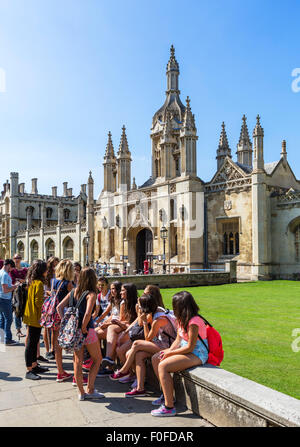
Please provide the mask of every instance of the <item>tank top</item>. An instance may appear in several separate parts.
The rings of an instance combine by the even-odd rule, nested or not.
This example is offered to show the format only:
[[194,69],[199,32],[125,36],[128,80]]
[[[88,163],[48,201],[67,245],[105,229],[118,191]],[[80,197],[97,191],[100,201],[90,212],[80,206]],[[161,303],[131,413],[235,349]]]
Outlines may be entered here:
[[[79,315],[78,328],[81,328],[82,326],[83,319],[86,312],[87,302],[87,301],[86,297],[85,297],[78,308]],[[94,325],[92,317],[90,317],[90,319],[87,325],[87,330],[94,327]],[[74,303],[76,304],[78,300],[77,300],[75,296],[74,297]],[[80,298],[79,296],[78,299]]]
[[60,303],[65,297],[69,292],[68,291],[68,287],[69,281],[65,280],[60,280],[55,278],[51,280],[51,288],[52,288],[57,291],[59,287],[60,287],[59,291],[57,295],[57,298],[59,302]]

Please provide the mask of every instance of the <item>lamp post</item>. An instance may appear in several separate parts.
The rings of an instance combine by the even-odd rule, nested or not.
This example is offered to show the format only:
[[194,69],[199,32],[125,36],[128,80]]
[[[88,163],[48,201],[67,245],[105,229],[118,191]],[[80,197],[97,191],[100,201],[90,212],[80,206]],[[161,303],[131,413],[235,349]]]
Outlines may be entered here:
[[89,266],[89,257],[88,253],[89,247],[89,241],[90,237],[88,232],[87,232],[86,236],[85,240],[86,238],[86,266]]
[[163,239],[163,273],[166,274],[166,266],[165,257],[166,259],[165,252],[165,248],[166,240],[168,235],[168,231],[166,227],[164,226],[163,226],[160,231],[161,238]]

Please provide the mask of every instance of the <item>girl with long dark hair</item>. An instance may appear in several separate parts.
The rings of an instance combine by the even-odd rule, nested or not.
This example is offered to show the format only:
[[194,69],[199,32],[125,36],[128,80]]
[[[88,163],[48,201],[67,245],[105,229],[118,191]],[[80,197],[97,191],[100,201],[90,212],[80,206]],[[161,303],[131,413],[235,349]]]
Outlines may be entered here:
[[114,373],[111,370],[115,364],[116,350],[118,338],[122,332],[124,332],[135,320],[137,318],[136,307],[138,295],[136,286],[132,283],[128,283],[121,286],[121,300],[120,307],[121,311],[119,317],[115,317],[111,319],[111,324],[108,326],[106,340],[107,341],[106,348],[106,355],[103,359],[101,365],[102,369],[110,368],[110,374]]
[[27,326],[28,335],[27,335],[25,351],[25,359],[27,370],[25,378],[33,380],[38,380],[42,378],[38,375],[47,371],[49,369],[42,367],[37,364],[37,350],[41,332],[41,327],[39,323],[41,316],[41,310],[44,300],[44,286],[47,270],[47,266],[45,262],[37,259],[29,269],[27,274],[28,288],[28,295],[24,312],[23,321]]
[[[152,357],[152,355],[169,345],[169,340],[165,339],[169,330],[173,331],[172,325],[167,317],[162,315],[158,308],[157,298],[152,295],[143,294],[139,299],[138,317],[143,324],[144,332],[144,340],[136,340],[132,345],[126,356],[127,357],[126,361],[120,370],[111,376],[111,380],[118,380],[125,376],[129,375],[132,368],[135,368],[137,383],[136,387],[131,391],[125,393],[125,397],[132,397],[145,396],[146,392],[144,386],[146,372],[145,361],[147,357]],[[166,336],[162,336],[163,332],[165,332]]]
[[177,319],[179,326],[176,339],[169,349],[162,350],[157,354],[152,357],[152,365],[162,387],[163,394],[158,400],[151,402],[155,405],[159,405],[159,409],[151,411],[151,415],[160,417],[165,416],[176,416],[176,411],[174,405],[173,390],[174,388],[171,373],[180,371],[200,365],[204,365],[208,358],[208,351],[199,338],[198,335],[203,339],[204,343],[208,346],[207,340],[206,325],[200,316],[198,316],[199,308],[192,295],[186,291],[182,291],[173,296],[172,302],[174,314]]

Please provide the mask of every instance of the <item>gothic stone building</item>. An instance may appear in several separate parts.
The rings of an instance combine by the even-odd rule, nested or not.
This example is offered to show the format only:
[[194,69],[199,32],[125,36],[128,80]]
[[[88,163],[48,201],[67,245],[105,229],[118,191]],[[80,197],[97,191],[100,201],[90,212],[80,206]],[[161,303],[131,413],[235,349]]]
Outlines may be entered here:
[[42,195],[38,193],[37,178],[32,179],[31,192],[25,192],[25,183],[19,183],[19,173],[11,172],[9,183],[8,179],[3,186],[3,190],[0,197],[0,258],[12,257],[18,251],[21,255],[23,260],[31,264],[35,259],[48,259],[51,255],[60,258],[67,258],[83,262],[85,261],[88,247],[86,243],[86,235],[90,227],[93,235],[93,180],[90,174],[88,181],[88,193],[86,189],[86,184],[82,184],[80,193],[77,197],[73,196],[72,188],[68,188],[67,181],[63,185],[63,196],[57,196],[57,186],[52,187],[52,195]]
[[[287,160],[286,141],[282,142],[279,160],[271,163],[264,163],[264,133],[259,115],[250,140],[246,117],[242,117],[241,133],[237,146],[237,160],[234,162],[223,122],[216,154],[216,173],[210,181],[204,182],[197,174],[197,131],[188,96],[185,105],[181,102],[179,87],[179,66],[172,46],[166,72],[167,80],[166,98],[163,106],[153,115],[151,131],[152,156],[152,169],[150,177],[139,188],[131,176],[131,155],[124,126],[117,154],[114,149],[111,133],[109,133],[104,159],[104,187],[98,198],[94,201],[94,183],[90,172],[87,187],[82,185],[80,194],[75,198],[65,182],[63,196],[58,197],[56,187],[52,187],[52,196],[38,195],[36,179],[32,180],[32,193],[25,193],[24,184],[19,184],[18,173],[11,173],[10,181],[5,183],[0,202],[0,241],[1,257],[12,256],[15,251],[20,251],[26,261],[31,262],[37,257],[46,259],[53,254],[61,258],[67,257],[84,263],[87,253],[90,261],[106,262],[116,272],[122,272],[125,265],[128,274],[143,270],[143,264],[146,259],[154,272],[162,272],[164,264],[167,272],[192,272],[200,269],[221,268],[228,259],[236,260],[238,278],[253,279],[296,278],[300,269],[300,183],[296,178]],[[88,247],[86,243],[87,232],[90,237]]]
[[[94,258],[107,263],[121,271],[126,263],[128,272],[136,272],[143,268],[143,262],[146,258],[155,272],[161,272],[164,258],[168,272],[194,271],[198,269],[219,268],[227,259],[237,260],[238,277],[248,279],[292,278],[298,273],[300,266],[300,183],[295,177],[287,159],[286,142],[282,141],[282,148],[279,161],[265,164],[264,155],[264,132],[258,115],[251,142],[245,116],[243,116],[240,137],[237,147],[237,161],[233,160],[226,133],[225,124],[222,123],[221,133],[216,155],[217,170],[211,181],[205,182],[197,176],[197,131],[188,96],[184,106],[180,100],[179,81],[179,66],[172,46],[166,72],[167,78],[166,98],[164,104],[153,116],[151,132],[152,152],[152,170],[150,178],[140,187],[135,186],[135,178],[131,183],[131,157],[124,126],[118,151],[116,155],[110,132],[104,158],[104,188],[95,203]],[[161,237],[161,228],[168,230],[166,240]]]

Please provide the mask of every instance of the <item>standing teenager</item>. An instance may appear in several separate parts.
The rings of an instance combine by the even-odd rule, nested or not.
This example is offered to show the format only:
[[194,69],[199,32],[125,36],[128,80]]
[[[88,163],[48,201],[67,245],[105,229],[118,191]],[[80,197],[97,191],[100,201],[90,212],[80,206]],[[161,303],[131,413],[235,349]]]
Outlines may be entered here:
[[[101,354],[100,345],[93,325],[92,312],[96,302],[97,284],[96,274],[92,268],[87,267],[81,270],[81,271],[76,289],[67,295],[57,307],[61,320],[63,317],[63,309],[68,305],[71,293],[74,297],[76,303],[83,297],[82,301],[78,308],[79,312],[79,320],[78,327],[86,337],[84,344],[79,350],[74,351],[74,373],[76,382],[79,392],[79,400],[99,399],[105,396],[93,388],[101,360]],[[82,366],[84,347],[86,347],[92,360],[92,364],[89,370],[87,388],[87,392],[84,391],[83,382]]]
[[33,380],[38,380],[42,378],[38,375],[49,370],[45,368],[38,365],[37,360],[37,351],[41,333],[41,327],[39,322],[41,317],[41,310],[44,300],[44,284],[47,271],[47,265],[44,261],[36,260],[28,271],[28,294],[25,307],[23,319],[24,322],[27,326],[27,334],[25,352],[25,361],[27,369],[25,378]]
[[[56,267],[55,272],[55,278],[51,280],[51,290],[54,290],[57,294],[58,303],[60,303],[73,288],[74,270],[73,263],[69,260],[65,259],[60,261]],[[72,375],[67,373],[63,368],[62,357],[62,349],[58,343],[58,338],[60,326],[60,318],[57,318],[56,323],[52,326],[53,334],[53,339],[55,355],[55,359],[58,371],[56,382],[62,382],[71,378],[72,378]]]

